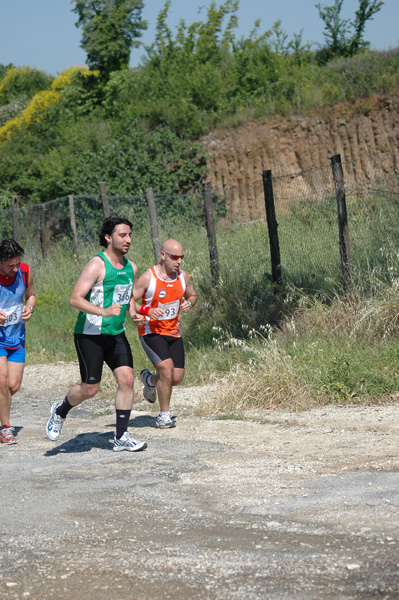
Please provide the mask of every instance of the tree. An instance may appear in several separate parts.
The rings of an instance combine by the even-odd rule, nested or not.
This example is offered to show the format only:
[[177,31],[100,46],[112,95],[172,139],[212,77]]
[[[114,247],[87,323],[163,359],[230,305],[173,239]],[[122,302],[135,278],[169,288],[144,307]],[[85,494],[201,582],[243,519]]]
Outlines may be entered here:
[[72,10],[79,16],[76,26],[82,28],[82,37],[81,46],[87,53],[86,62],[92,70],[99,70],[101,79],[106,82],[112,72],[128,68],[132,46],[137,48],[140,44],[137,38],[141,37],[142,33],[147,27],[147,22],[141,19],[141,13],[144,6],[143,0],[71,0],[75,6]]
[[382,0],[359,0],[359,8],[355,14],[355,19],[352,23],[354,30],[354,34],[351,40],[350,50],[352,55],[356,54],[359,50],[369,46],[369,42],[365,42],[363,38],[365,26],[368,20],[372,20],[374,15],[381,9],[384,3]]
[[318,4],[315,5],[319,12],[319,15],[324,22],[325,26],[325,30],[324,35],[326,43],[321,49],[319,53],[319,58],[320,62],[324,63],[335,57],[341,56],[345,57],[352,56],[369,47],[369,42],[364,41],[364,32],[367,21],[372,20],[374,15],[380,10],[384,3],[382,0],[359,0],[359,7],[355,14],[355,19],[352,21],[340,18],[343,0],[335,0],[333,5],[330,6]]

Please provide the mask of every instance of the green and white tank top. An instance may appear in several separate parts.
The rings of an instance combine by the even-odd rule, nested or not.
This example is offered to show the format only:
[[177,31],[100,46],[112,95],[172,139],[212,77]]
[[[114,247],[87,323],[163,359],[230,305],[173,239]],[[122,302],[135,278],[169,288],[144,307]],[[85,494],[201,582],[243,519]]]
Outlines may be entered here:
[[121,311],[118,316],[106,317],[85,313],[80,311],[78,317],[74,332],[76,334],[82,333],[92,335],[117,335],[125,330],[126,316],[126,311],[131,297],[134,280],[134,273],[131,263],[124,257],[124,266],[120,269],[115,268],[108,259],[102,251],[98,256],[104,261],[105,267],[105,276],[103,280],[95,284],[84,298],[96,306],[107,308],[114,304],[122,305]]

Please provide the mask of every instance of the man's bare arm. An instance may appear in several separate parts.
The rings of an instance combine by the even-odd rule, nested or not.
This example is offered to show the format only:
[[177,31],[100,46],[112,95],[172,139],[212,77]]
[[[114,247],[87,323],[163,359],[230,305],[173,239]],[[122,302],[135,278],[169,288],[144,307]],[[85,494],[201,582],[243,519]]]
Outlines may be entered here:
[[35,308],[37,299],[36,298],[33,281],[33,274],[31,268],[29,268],[29,273],[28,284],[25,291],[25,304],[22,311],[22,321],[28,321],[31,317],[33,313],[33,309]]
[[83,269],[75,285],[69,300],[69,305],[80,311],[90,314],[106,317],[118,316],[121,310],[121,305],[114,304],[107,308],[100,307],[93,304],[84,298],[96,282],[103,280],[105,273],[105,267],[103,261],[98,257],[94,257]]
[[[150,283],[151,277],[150,271],[146,271],[145,273],[140,276],[135,284],[133,292],[134,299],[136,301],[142,298],[148,289]],[[164,312],[162,308],[157,307],[149,309],[148,316],[153,319],[158,319]]]
[[[132,291],[132,295],[129,303],[128,312],[134,323],[138,326],[144,324],[144,316],[139,314],[140,306],[136,302],[134,296],[133,289]],[[135,263],[131,262],[134,274],[134,280],[136,281],[137,277],[138,269]]]
[[197,295],[190,278],[186,272],[182,272],[186,283],[186,288],[182,302],[181,307],[182,312],[187,312],[196,304],[197,300]]

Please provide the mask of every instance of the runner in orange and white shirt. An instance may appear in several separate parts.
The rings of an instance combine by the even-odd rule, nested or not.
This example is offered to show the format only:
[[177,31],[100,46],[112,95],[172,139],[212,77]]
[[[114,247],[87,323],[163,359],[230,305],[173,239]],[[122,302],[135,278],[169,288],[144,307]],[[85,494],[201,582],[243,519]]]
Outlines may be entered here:
[[185,369],[185,353],[179,323],[180,312],[186,313],[197,303],[197,296],[189,276],[186,272],[180,269],[181,263],[184,257],[182,244],[173,239],[169,239],[162,244],[160,253],[161,259],[159,263],[146,271],[137,281],[134,286],[133,294],[136,301],[142,298],[142,304],[140,312],[146,319],[144,325],[138,328],[141,343],[147,355],[156,369],[157,373],[153,374],[146,368],[139,374],[144,385],[144,396],[151,403],[155,402],[158,393],[160,412],[156,421],[156,427],[163,429],[173,427],[177,424],[170,414],[170,403],[173,386],[177,385],[183,380]]

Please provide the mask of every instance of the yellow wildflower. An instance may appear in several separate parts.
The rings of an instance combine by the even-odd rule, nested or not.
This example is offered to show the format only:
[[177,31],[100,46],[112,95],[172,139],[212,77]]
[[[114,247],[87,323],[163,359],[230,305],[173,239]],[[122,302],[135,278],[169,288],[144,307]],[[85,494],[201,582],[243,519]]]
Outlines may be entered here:
[[61,97],[61,92],[64,87],[71,84],[74,73],[79,73],[84,76],[97,75],[98,71],[91,71],[85,67],[75,67],[64,71],[53,81],[49,90],[37,92],[26,108],[22,110],[20,114],[5,123],[0,129],[0,142],[10,139],[14,132],[24,128],[28,128],[33,124],[41,122],[46,111],[49,107],[57,103]]

